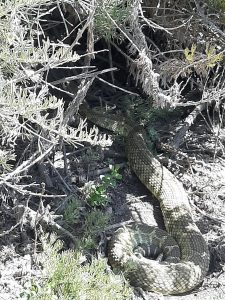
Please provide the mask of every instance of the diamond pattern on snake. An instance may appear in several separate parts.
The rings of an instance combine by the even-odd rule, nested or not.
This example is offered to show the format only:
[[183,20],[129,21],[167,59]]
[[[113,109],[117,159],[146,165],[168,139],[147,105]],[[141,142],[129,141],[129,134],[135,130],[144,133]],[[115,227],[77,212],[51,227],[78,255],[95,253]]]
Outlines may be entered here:
[[[91,110],[85,105],[81,105],[80,109],[80,113],[93,123],[102,127],[124,135],[126,142],[126,152],[130,166],[140,180],[156,198],[159,202],[162,212],[167,233],[156,227],[150,226],[136,222],[127,226],[119,228],[114,234],[109,242],[108,251],[108,259],[112,267],[121,269],[126,277],[132,285],[140,287],[148,291],[152,291],[166,295],[183,293],[191,290],[201,283],[208,271],[210,258],[209,254],[208,247],[201,233],[193,220],[190,206],[187,195],[182,185],[171,172],[160,163],[154,156],[148,148],[146,144],[147,141],[144,128],[133,124],[120,116],[111,116]],[[145,256],[146,249],[153,247],[157,253],[159,248],[163,255],[163,260],[157,260],[147,259]]]

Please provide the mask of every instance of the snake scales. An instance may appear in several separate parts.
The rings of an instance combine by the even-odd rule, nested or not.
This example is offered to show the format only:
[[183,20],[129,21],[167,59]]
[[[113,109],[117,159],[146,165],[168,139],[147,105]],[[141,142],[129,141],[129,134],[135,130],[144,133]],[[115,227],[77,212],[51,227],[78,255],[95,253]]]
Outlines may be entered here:
[[[187,196],[182,185],[170,171],[163,166],[153,155],[146,146],[145,130],[140,126],[135,126],[124,118],[115,116],[108,117],[103,114],[90,110],[86,105],[82,105],[80,109],[82,115],[84,115],[91,121],[100,126],[122,134],[126,137],[126,150],[129,163],[131,167],[141,181],[151,192],[158,200],[162,211],[167,232],[145,224],[135,223],[118,229],[110,240],[108,250],[108,255],[109,261],[112,266],[122,269],[125,275],[133,285],[151,291],[164,294],[177,294],[186,292],[191,290],[201,282],[207,273],[209,265],[209,254],[207,245],[202,235],[193,220]],[[149,248],[153,247],[148,245],[154,245],[154,253],[163,252],[163,260],[159,261],[145,258],[146,254]]]

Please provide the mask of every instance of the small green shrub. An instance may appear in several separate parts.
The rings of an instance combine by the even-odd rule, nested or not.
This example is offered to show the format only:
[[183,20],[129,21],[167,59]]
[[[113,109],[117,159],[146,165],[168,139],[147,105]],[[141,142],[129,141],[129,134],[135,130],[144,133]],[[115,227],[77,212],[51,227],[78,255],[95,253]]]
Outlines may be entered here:
[[86,210],[84,206],[83,208],[80,201],[72,196],[68,203],[64,213],[64,219],[67,227],[73,228],[76,224],[79,228],[79,235],[76,231],[76,236],[80,236],[77,239],[77,247],[80,249],[91,249],[96,248],[96,239],[100,231],[105,228],[108,224],[109,220],[109,214],[95,208],[90,209]]
[[96,249],[97,243],[97,239],[99,235],[99,232],[103,230],[108,224],[109,220],[109,214],[105,213],[100,210],[93,210],[84,214],[85,222],[84,220],[83,233],[81,238],[77,240],[77,245],[79,249],[83,249],[87,250]]
[[92,262],[88,262],[85,256],[79,251],[64,251],[59,254],[59,251],[62,247],[62,243],[56,240],[56,236],[51,236],[49,243],[45,238],[42,240],[44,251],[39,257],[39,261],[43,267],[43,274],[41,282],[33,282],[32,287],[24,293],[21,297],[26,295],[26,299],[33,300],[92,300],[107,300],[116,299],[120,300],[131,299],[131,289],[121,276],[113,274],[107,265],[106,259],[102,258],[98,259],[92,258]]
[[80,201],[76,198],[75,199],[73,195],[69,200],[64,212],[64,217],[65,221],[69,226],[75,224],[80,220],[82,208]]
[[122,177],[120,173],[118,173],[119,167],[117,166],[111,166],[111,173],[106,175],[101,176],[101,183],[96,186],[92,185],[91,190],[88,198],[87,201],[91,206],[103,206],[107,204],[109,200],[107,195],[107,191],[108,187],[112,187],[116,186],[117,181],[122,179]]
[[95,232],[99,232],[100,229],[104,229],[104,227],[108,224],[109,218],[109,214],[106,213],[100,210],[94,210],[85,215],[85,226],[87,233],[91,234],[92,235],[97,233]]

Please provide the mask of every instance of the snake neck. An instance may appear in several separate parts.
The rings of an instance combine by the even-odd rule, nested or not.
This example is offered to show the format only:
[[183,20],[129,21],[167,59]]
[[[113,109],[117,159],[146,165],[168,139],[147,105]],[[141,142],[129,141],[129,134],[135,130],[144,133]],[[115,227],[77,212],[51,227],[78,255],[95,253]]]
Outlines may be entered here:
[[106,129],[117,134],[127,137],[130,132],[137,126],[134,122],[120,114],[118,115],[113,115],[106,112],[104,112],[100,111],[100,108],[90,109],[86,103],[84,103],[80,105],[79,112],[81,116],[87,118],[88,120],[102,128]]

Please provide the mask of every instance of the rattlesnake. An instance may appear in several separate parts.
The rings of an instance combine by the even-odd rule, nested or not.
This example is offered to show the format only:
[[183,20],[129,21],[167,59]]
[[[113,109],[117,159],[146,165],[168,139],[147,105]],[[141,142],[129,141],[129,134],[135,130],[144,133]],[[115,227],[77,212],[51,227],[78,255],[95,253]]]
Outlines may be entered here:
[[[137,176],[141,181],[159,201],[162,212],[167,233],[155,227],[152,227],[145,224],[135,223],[118,229],[114,234],[109,243],[108,250],[108,256],[110,264],[114,267],[122,269],[125,275],[134,286],[140,287],[146,290],[164,294],[177,294],[186,292],[191,290],[201,282],[207,273],[209,265],[209,254],[207,245],[202,235],[193,220],[190,207],[186,193],[182,185],[171,172],[158,161],[149,150],[146,145],[146,137],[143,127],[135,125],[120,116],[108,116],[89,109],[86,105],[82,105],[80,109],[81,114],[86,116],[92,122],[100,126],[124,135],[126,139],[126,150],[129,164]],[[154,253],[163,252],[163,260],[161,261],[147,259],[146,257],[150,244],[154,249]]]

